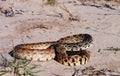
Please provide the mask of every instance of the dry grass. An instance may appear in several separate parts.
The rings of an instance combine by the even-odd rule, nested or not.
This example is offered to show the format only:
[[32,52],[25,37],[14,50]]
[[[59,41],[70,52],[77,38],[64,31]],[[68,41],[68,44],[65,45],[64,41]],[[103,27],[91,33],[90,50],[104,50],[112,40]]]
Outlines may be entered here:
[[31,66],[30,65],[31,61],[23,60],[17,60],[15,57],[13,61],[8,61],[1,53],[2,60],[1,58],[2,62],[0,65],[2,67],[3,67],[0,71],[0,76],[5,75],[9,73],[10,74],[14,74],[14,76],[36,76],[36,72],[37,73],[41,71],[35,71],[36,68],[40,66],[39,65],[35,65],[35,64]]

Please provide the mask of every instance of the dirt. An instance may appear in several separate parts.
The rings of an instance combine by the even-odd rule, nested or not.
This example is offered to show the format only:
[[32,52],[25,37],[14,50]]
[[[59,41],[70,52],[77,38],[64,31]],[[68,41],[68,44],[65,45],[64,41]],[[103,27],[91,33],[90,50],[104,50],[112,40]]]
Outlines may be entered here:
[[[53,60],[45,62],[33,62],[33,63],[42,65],[41,66],[41,67],[36,69],[43,70],[36,75],[43,76],[89,76],[87,75],[94,76],[109,76],[120,75],[120,49],[119,51],[120,45],[120,11],[119,0],[117,3],[113,1],[108,2],[102,1],[104,2],[98,1],[94,2],[93,0],[89,2],[90,1],[84,2],[80,2],[80,0],[57,0],[57,3],[51,5],[46,3],[41,0],[17,0],[12,2],[13,4],[13,9],[14,13],[15,13],[13,17],[7,17],[3,14],[4,13],[0,14],[0,54],[4,54],[2,55],[11,61],[13,59],[8,53],[12,50],[15,45],[26,43],[33,43],[49,41],[54,41],[66,36],[83,33],[87,33],[91,35],[92,35],[94,41],[94,45],[88,49],[91,53],[91,57],[89,63],[83,66],[70,67],[62,65],[58,63]],[[11,75],[12,76],[14,74],[8,74],[9,76]]]

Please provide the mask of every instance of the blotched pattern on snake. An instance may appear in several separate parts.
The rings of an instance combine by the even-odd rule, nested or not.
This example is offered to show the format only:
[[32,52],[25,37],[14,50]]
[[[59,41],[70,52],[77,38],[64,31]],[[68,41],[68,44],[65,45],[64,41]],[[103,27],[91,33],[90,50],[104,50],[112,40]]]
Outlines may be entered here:
[[86,49],[92,45],[93,40],[91,35],[87,34],[75,34],[77,35],[68,36],[60,39],[56,41],[48,42],[31,43],[25,44],[21,44],[14,47],[13,52],[15,58],[20,59],[32,60],[37,61],[46,61],[51,60],[53,59],[62,64],[65,65],[71,66],[82,65],[86,64],[90,59],[90,52],[86,50]]

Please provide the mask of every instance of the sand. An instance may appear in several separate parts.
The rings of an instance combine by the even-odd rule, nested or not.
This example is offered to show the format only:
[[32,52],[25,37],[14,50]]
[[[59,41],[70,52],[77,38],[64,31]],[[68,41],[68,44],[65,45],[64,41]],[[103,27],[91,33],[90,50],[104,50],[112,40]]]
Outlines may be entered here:
[[[54,6],[52,5],[48,5],[44,4],[44,2],[36,0],[14,0],[13,9],[15,13],[16,14],[12,17],[5,17],[5,15],[4,14],[0,14],[0,54],[1,54],[10,61],[14,59],[8,54],[11,51],[15,45],[23,43],[33,43],[49,41],[54,41],[59,39],[60,38],[71,35],[75,34],[86,33],[92,35],[94,42],[93,46],[88,49],[91,53],[91,56],[90,61],[88,64],[79,66],[71,67],[65,66],[58,63],[53,60],[45,62],[33,62],[31,63],[42,65],[36,69],[41,70],[43,70],[38,73],[35,73],[39,76],[89,76],[87,75],[96,76],[98,73],[98,76],[103,76],[120,75],[120,23],[120,5],[114,2],[99,2],[95,3],[91,2],[86,2],[83,4],[78,0],[57,0],[57,2]],[[79,20],[70,20],[69,18],[71,17],[70,14],[74,17],[78,19]],[[15,75],[13,73],[9,74],[9,73],[4,76],[11,76]],[[64,7],[65,6],[69,11],[68,13]],[[110,4],[110,7],[105,6]],[[0,63],[2,63],[1,59]]]

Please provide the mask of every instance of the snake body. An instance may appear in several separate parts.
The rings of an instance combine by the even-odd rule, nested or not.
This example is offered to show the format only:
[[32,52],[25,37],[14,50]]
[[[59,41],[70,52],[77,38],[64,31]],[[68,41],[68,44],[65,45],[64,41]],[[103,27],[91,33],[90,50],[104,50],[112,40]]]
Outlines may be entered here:
[[50,46],[56,43],[54,42],[42,42],[40,43],[36,43],[22,44],[15,46],[14,50],[15,52],[15,54],[14,54],[16,58],[21,59],[32,60],[34,60],[37,61],[35,60],[40,61],[45,61],[49,60],[54,59],[55,55],[55,51],[53,46]]
[[69,36],[62,38],[58,40],[58,44],[59,42],[61,46],[66,47],[64,48],[68,51],[78,51],[86,49],[92,45],[92,40],[93,42],[92,37],[92,36],[88,34],[76,34],[78,35]]
[[51,60],[53,59],[62,64],[65,65],[71,66],[82,65],[86,64],[89,60],[90,59],[90,55],[89,51],[86,51],[87,48],[91,46],[93,39],[92,41],[92,36],[88,34],[77,34],[75,35],[69,36],[62,38],[57,41],[47,42],[34,43],[22,44],[18,45],[14,47],[13,51],[15,58],[20,59],[32,60],[39,61],[46,61]]

